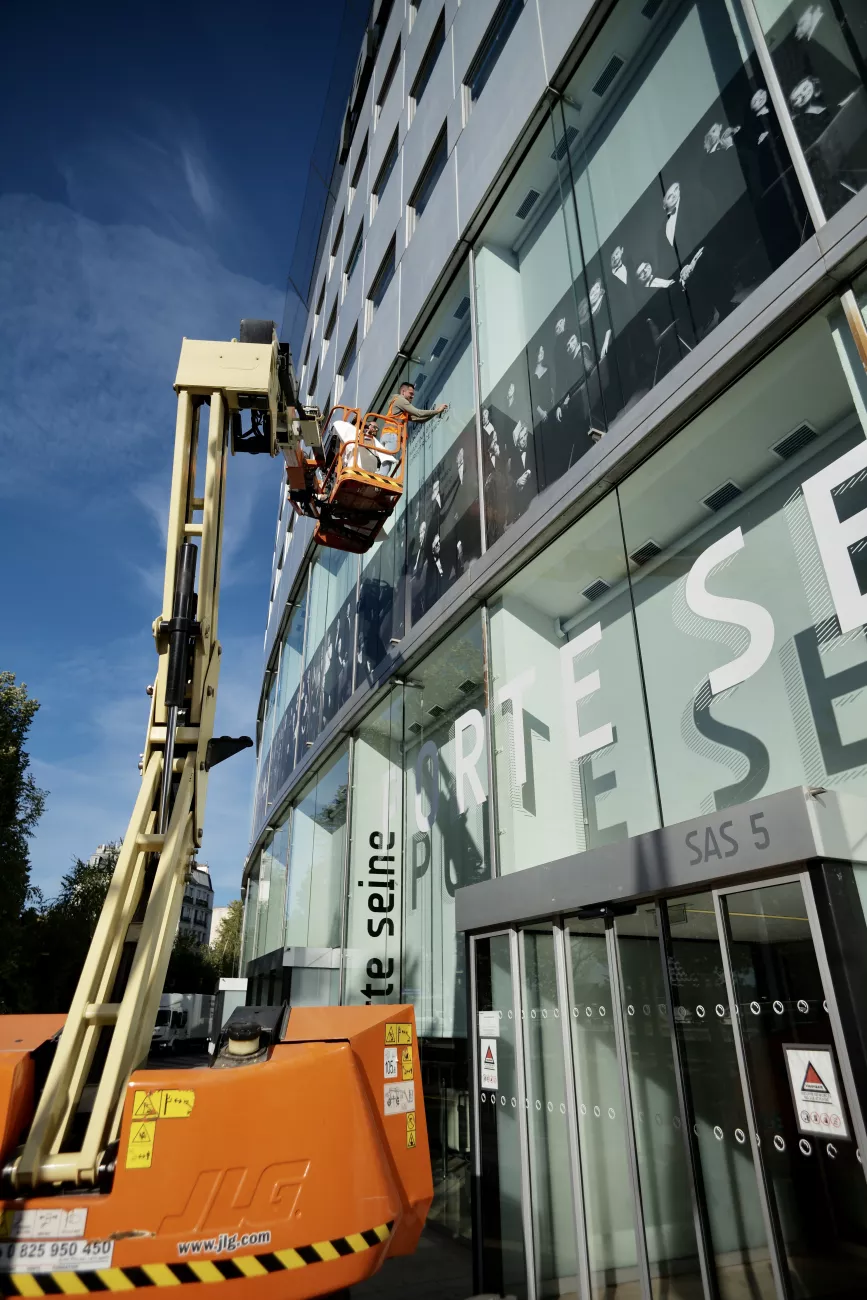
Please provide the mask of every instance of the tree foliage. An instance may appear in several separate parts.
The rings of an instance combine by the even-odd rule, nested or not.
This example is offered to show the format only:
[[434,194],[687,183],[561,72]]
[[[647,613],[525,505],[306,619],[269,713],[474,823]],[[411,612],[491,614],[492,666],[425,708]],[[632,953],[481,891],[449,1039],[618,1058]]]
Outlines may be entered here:
[[227,914],[223,917],[211,948],[212,960],[220,977],[229,977],[237,975],[240,963],[243,913],[243,905],[239,898],[229,903]]
[[39,707],[38,701],[29,697],[25,683],[17,686],[14,673],[0,670],[0,1013],[18,1008],[18,970],[26,937],[26,926],[22,925],[30,890],[30,870],[28,841],[44,808],[45,792],[38,788],[29,769],[29,759],[25,744],[33,718]]

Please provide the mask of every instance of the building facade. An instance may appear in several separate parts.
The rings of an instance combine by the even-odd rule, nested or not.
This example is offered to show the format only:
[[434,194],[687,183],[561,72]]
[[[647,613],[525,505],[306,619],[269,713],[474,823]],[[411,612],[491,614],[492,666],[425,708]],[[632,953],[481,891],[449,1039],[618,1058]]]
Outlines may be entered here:
[[194,939],[200,944],[209,945],[211,937],[214,893],[208,865],[204,863],[194,862],[185,887],[177,933]]
[[[378,544],[360,557],[313,547],[309,526],[281,499],[266,640],[251,851],[244,870],[244,958],[249,1003],[414,1003],[436,1186],[430,1222],[473,1249],[477,1288],[517,1296],[832,1297],[867,1294],[861,1247],[867,1212],[860,1141],[859,1008],[842,993],[867,948],[859,862],[867,859],[867,586],[867,8],[859,0],[378,0],[358,62],[323,224],[299,362],[307,399],[380,412],[405,378],[423,407],[449,403],[446,416],[409,429],[405,495]],[[838,829],[795,836],[808,799],[825,800]],[[842,884],[818,862],[850,863]],[[832,1140],[810,1117],[838,1116]],[[773,896],[753,884],[774,867]]]

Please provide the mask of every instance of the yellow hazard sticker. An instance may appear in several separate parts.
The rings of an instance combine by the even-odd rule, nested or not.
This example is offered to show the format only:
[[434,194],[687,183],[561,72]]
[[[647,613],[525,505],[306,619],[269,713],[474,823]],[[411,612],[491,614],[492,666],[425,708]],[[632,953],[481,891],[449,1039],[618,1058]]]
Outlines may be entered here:
[[126,1169],[151,1168],[156,1126],[156,1120],[143,1121],[133,1120],[130,1130],[126,1159]]
[[406,1147],[409,1149],[415,1148],[417,1143],[416,1128],[416,1114],[414,1111],[406,1114]]
[[137,1090],[134,1096],[132,1114],[133,1120],[148,1120],[160,1118],[188,1118],[192,1112],[196,1095],[193,1090],[168,1089],[149,1092]]
[[413,1080],[413,1058],[411,1045],[401,1048],[401,1061],[402,1081]]
[[163,1091],[160,1113],[161,1118],[187,1118],[191,1115],[195,1100],[195,1094],[193,1090],[185,1090],[174,1089]]
[[385,1041],[386,1045],[403,1045],[412,1043],[412,1026],[408,1024],[390,1022],[385,1025]]

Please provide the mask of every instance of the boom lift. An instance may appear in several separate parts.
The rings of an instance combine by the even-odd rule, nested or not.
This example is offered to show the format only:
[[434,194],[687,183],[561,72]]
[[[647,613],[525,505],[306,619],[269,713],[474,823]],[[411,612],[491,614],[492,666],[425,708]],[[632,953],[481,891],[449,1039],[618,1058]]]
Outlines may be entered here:
[[290,489],[290,497],[296,512],[316,518],[315,540],[326,546],[352,552],[364,552],[370,548],[402,495],[403,490],[407,417],[389,410],[385,415],[371,410],[362,417],[360,409],[337,405],[329,412],[321,450],[314,449],[309,454],[299,447],[294,461],[287,455],[287,479]]
[[[184,340],[175,384],[178,406],[162,612],[153,625],[158,656],[137,799],[101,915],[68,1016],[0,1016],[0,1295],[41,1296],[223,1282],[227,1297],[296,1298],[335,1294],[376,1271],[386,1256],[413,1252],[433,1194],[412,1007],[245,1008],[235,1012],[208,1069],[144,1069],[191,860],[202,841],[209,770],[253,742],[213,734],[221,650],[217,637],[223,517],[228,450],[283,455],[295,462],[301,441],[319,447],[319,415],[296,404],[291,359],[269,322],[242,322],[241,340],[224,343]],[[208,408],[203,486],[197,485],[198,444],[204,409]]]

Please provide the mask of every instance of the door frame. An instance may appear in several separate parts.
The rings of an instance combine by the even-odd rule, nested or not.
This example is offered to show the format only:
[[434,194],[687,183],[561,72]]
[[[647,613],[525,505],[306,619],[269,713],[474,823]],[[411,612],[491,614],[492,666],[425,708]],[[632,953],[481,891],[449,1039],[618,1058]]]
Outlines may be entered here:
[[[568,949],[569,922],[578,918],[572,910],[477,931],[469,935],[469,1027],[473,1040],[470,1054],[474,1187],[474,1265],[477,1289],[485,1286],[481,1229],[480,1073],[478,1019],[477,942],[501,936],[509,939],[511,990],[516,1024],[515,1047],[521,1187],[521,1213],[528,1299],[537,1300],[527,1088],[524,996],[525,970],[523,930],[552,929],[557,998],[561,1020],[571,1196],[580,1297],[589,1300],[592,1295],[577,1107],[576,1070],[571,1022],[572,986]],[[867,1128],[858,1095],[813,888],[811,871],[823,869],[820,861],[794,870],[756,874],[749,879],[690,889],[711,894],[733,1030],[733,1041],[773,1278],[779,1300],[791,1300],[778,1212],[770,1187],[758,1136],[732,968],[730,924],[723,900],[738,894],[782,884],[798,884],[802,891],[842,1085],[858,1150],[867,1153]],[[685,1066],[676,1029],[668,963],[671,939],[668,906],[687,895],[683,891],[654,898],[667,1018],[671,1034],[677,1105],[684,1135],[701,1278],[706,1300],[717,1300],[718,1291],[711,1259],[705,1199],[695,1154],[684,1076]],[[621,1093],[627,1128],[627,1156],[642,1299],[653,1300],[633,1109],[615,912],[601,906],[597,914],[604,922]]]

